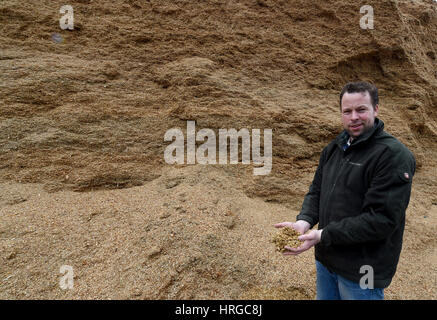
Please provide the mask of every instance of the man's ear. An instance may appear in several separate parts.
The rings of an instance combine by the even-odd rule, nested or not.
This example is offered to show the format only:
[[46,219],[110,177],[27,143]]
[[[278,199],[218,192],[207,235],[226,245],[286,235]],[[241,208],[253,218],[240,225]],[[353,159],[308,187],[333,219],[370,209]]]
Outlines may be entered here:
[[374,107],[374,112],[376,117],[378,114],[379,109],[379,105],[377,103]]

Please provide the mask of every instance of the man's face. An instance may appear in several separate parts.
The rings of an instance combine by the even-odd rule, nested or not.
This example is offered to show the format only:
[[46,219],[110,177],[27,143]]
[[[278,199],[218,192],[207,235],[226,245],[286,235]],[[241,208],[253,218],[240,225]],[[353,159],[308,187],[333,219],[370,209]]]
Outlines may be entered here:
[[369,93],[367,92],[349,93],[344,93],[341,103],[341,117],[344,129],[349,133],[352,138],[356,138],[373,127],[375,119],[378,113],[378,104],[373,109]]

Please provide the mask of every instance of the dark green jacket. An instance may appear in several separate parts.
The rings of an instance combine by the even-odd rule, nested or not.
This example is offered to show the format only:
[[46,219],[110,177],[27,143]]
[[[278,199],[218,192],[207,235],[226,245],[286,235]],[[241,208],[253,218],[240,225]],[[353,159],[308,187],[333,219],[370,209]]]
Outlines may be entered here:
[[323,149],[318,167],[297,219],[308,221],[312,227],[318,223],[318,228],[323,229],[321,240],[315,247],[315,257],[331,271],[358,283],[365,274],[360,272],[361,266],[372,266],[374,274],[374,287],[381,288],[387,287],[395,273],[401,250],[405,221],[405,212],[409,203],[412,181],[416,163],[413,155],[403,144],[383,130],[384,123],[376,117],[374,127],[353,141],[344,152],[343,148],[350,136],[344,131],[326,147]]

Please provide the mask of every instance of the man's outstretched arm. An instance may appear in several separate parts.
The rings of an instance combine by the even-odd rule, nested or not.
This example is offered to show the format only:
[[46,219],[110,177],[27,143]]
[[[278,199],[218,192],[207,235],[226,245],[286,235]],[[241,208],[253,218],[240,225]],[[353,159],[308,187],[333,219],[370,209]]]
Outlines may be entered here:
[[322,152],[320,158],[318,166],[316,171],[311,186],[310,184],[309,192],[305,195],[301,210],[299,214],[296,218],[296,221],[303,220],[309,223],[311,228],[319,222],[319,207],[320,195],[322,179],[323,166],[325,161],[326,147]]

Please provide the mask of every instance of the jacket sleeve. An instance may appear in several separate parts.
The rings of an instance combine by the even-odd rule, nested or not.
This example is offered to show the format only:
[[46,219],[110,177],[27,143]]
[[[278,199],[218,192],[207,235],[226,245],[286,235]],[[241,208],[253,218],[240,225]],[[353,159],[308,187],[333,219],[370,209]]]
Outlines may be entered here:
[[305,196],[300,213],[297,215],[296,220],[304,220],[310,223],[310,229],[319,222],[319,210],[320,194],[323,168],[323,164],[325,160],[326,148],[322,151],[320,158],[319,163],[312,182],[310,186],[309,191]]
[[403,226],[405,219],[405,212],[409,202],[412,183],[412,178],[415,172],[415,160],[413,155],[407,150],[395,150],[387,149],[381,156],[376,166],[374,175],[370,186],[365,195],[362,207],[362,213],[356,216],[345,218],[339,221],[331,222],[323,229],[320,245],[348,245],[381,240],[386,238],[398,228]]

